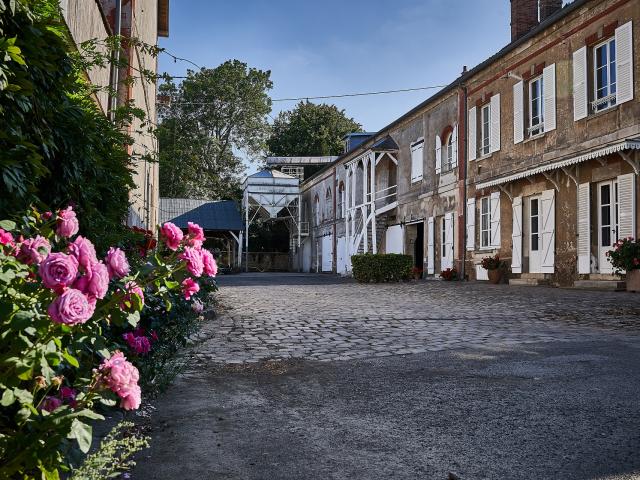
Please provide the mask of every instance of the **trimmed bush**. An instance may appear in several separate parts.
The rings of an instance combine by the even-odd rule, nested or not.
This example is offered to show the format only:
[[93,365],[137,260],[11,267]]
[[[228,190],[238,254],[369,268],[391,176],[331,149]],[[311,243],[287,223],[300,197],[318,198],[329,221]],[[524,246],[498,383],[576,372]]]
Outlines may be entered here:
[[413,264],[413,259],[410,255],[394,254],[368,254],[363,254],[355,255],[351,257],[353,273],[354,278],[359,282],[365,283],[374,282],[396,282],[409,279],[411,275],[411,271]]

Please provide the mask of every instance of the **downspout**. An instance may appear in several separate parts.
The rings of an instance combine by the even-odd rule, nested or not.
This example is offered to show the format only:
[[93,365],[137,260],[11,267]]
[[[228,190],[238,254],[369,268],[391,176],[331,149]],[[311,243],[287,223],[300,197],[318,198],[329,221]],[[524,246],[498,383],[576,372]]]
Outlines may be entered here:
[[[121,46],[119,42],[116,49],[112,53],[109,99],[109,114],[111,122],[115,121],[115,111],[117,107],[118,95],[119,71],[120,52]],[[120,42],[121,31],[122,0],[116,0],[116,6],[114,32]]]
[[[464,158],[462,181],[462,225],[460,230],[465,232],[462,236],[462,249],[461,280],[465,280],[466,266],[467,238],[467,179],[468,157],[468,123],[467,119],[468,101],[468,91],[465,83],[461,83],[463,95],[463,111],[460,119],[464,122],[464,145],[463,160]],[[463,68],[463,77],[466,72],[466,67]]]

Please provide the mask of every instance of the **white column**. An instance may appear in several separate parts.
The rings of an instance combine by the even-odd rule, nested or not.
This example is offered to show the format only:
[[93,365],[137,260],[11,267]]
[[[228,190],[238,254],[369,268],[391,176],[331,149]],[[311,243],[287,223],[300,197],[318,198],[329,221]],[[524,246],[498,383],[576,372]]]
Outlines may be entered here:
[[370,187],[371,194],[370,198],[371,198],[372,225],[372,253],[375,254],[377,253],[377,234],[376,211],[376,197],[375,199],[376,185],[375,178],[376,162],[375,153],[372,153],[371,156],[372,160],[371,165],[371,189]]
[[242,261],[243,241],[243,231],[240,231],[239,234],[238,249],[237,256],[238,266],[240,269]]
[[369,155],[363,161],[363,177],[362,181],[363,183],[362,187],[363,193],[363,205],[362,209],[363,221],[363,239],[364,253],[368,253],[368,233],[367,235],[368,225],[367,221],[368,215],[368,207],[367,202],[368,186],[367,179],[368,173]]

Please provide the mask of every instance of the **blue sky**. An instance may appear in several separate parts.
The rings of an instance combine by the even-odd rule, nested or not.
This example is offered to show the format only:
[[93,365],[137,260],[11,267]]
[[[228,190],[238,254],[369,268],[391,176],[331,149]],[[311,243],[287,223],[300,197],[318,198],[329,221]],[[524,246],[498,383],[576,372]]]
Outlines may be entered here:
[[[274,87],[270,94],[273,99],[387,90],[448,84],[460,74],[463,65],[474,66],[508,43],[510,35],[510,0],[327,0],[321,1],[295,0],[172,0],[170,11],[170,38],[160,40],[160,45],[175,55],[187,58],[202,66],[214,67],[228,59],[238,59],[258,68],[271,70]],[[362,124],[367,131],[377,131],[438,90],[329,100]],[[159,71],[183,76],[190,65],[161,54]],[[292,108],[296,102],[276,102],[272,113],[274,117],[280,110]]]

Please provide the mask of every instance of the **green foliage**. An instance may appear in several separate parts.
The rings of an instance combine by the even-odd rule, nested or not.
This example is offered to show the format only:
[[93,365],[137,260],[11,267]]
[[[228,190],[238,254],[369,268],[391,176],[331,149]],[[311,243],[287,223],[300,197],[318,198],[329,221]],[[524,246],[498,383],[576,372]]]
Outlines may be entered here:
[[123,473],[133,468],[136,464],[131,458],[138,452],[149,447],[149,438],[136,433],[134,424],[130,422],[119,422],[104,439],[97,450],[93,453],[87,456],[82,465],[74,470],[70,480],[103,480],[109,478],[118,478]]
[[640,240],[635,240],[631,237],[618,240],[614,245],[612,250],[608,251],[606,255],[617,273],[620,274],[624,272],[636,269],[640,269]]
[[241,159],[235,152],[241,151],[251,158],[263,151],[269,130],[267,116],[271,109],[271,101],[267,93],[272,87],[270,72],[252,68],[237,60],[229,60],[214,69],[202,69],[196,72],[189,71],[186,79],[177,85],[170,81],[159,86],[159,95],[167,100],[159,109],[161,121],[157,131],[160,148],[160,196],[189,198],[240,199],[240,176],[244,170]]
[[126,147],[134,143],[123,126],[129,125],[134,117],[142,118],[144,113],[128,104],[120,107],[116,115],[117,123],[111,123],[97,105],[93,96],[95,89],[86,83],[84,70],[93,64],[104,66],[105,56],[91,58],[91,46],[87,45],[88,57],[76,54],[71,55],[67,30],[61,19],[56,0],[0,2],[0,215],[7,217],[13,212],[25,210],[32,204],[57,208],[71,204],[84,217],[83,234],[96,239],[99,250],[114,242],[121,235],[129,204],[129,190],[133,187],[132,166],[138,158],[128,154]]
[[410,278],[413,264],[412,256],[399,254],[372,254],[368,253],[355,255],[351,257],[353,273],[354,278],[359,282],[367,283],[372,282],[396,282]]
[[299,103],[293,110],[280,112],[273,125],[273,132],[267,143],[269,153],[274,156],[333,156],[340,155],[344,150],[342,138],[347,134],[362,131],[362,126],[353,119],[346,116],[344,110],[339,110],[335,105],[315,104],[308,101]]

